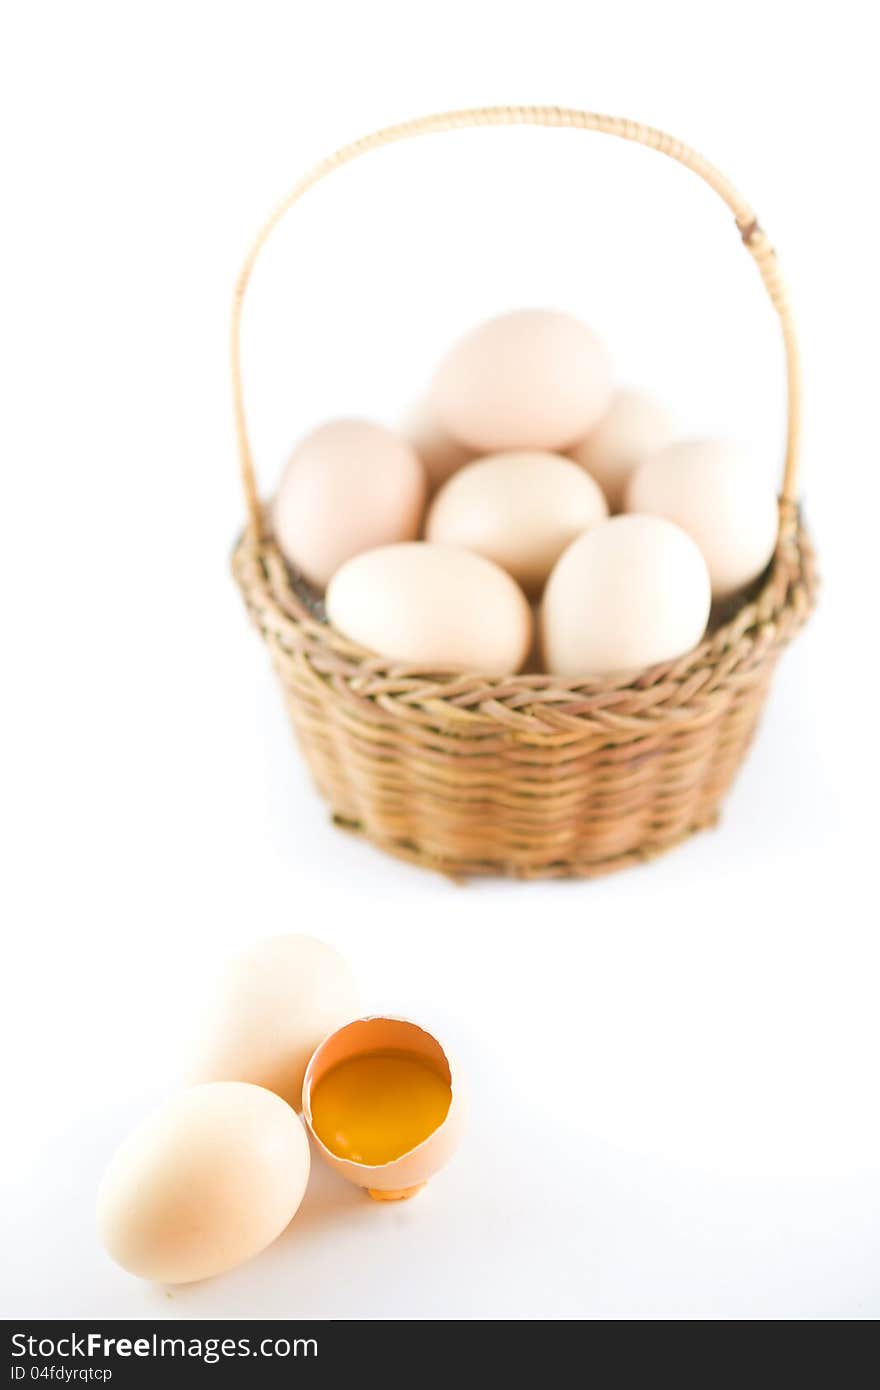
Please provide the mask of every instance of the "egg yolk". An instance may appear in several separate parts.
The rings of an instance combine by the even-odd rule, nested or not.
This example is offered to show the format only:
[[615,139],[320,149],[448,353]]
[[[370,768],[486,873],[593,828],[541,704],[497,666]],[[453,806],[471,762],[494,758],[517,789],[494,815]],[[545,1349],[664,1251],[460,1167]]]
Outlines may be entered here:
[[312,1127],[327,1149],[341,1158],[368,1165],[382,1165],[402,1156],[429,1137],[445,1120],[451,1101],[451,1085],[428,1061],[409,1052],[386,1050],[357,1055],[332,1067],[313,1088],[311,1099]]

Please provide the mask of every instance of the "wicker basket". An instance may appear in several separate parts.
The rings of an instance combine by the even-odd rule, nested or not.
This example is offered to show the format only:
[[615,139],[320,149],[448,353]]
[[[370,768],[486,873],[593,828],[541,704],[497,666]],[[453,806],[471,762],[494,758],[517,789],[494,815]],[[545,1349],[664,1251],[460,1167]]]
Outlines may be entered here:
[[[388,851],[456,876],[484,873],[531,877],[591,876],[654,856],[714,821],[755,730],[779,653],[807,618],[816,596],[813,557],[798,516],[796,487],[799,411],[798,361],[793,330],[774,252],[748,204],[717,170],[692,150],[659,131],[624,120],[574,110],[506,107],[446,113],[387,128],[336,152],[302,179],[260,232],[237,283],[231,328],[234,402],[249,522],[232,559],[234,571],[253,620],[266,638],[302,751],[337,823],[362,834]],[[729,206],[781,322],[787,362],[789,416],[777,552],[766,574],[697,649],[674,663],[657,666],[627,680],[565,680],[542,674],[501,678],[418,669],[388,662],[354,645],[326,623],[319,595],[290,573],[265,530],[246,428],[240,372],[240,323],[244,296],[257,255],[284,213],[321,178],[364,153],[405,138],[463,127],[521,123],[596,131],[639,142],[673,158],[702,177]]]

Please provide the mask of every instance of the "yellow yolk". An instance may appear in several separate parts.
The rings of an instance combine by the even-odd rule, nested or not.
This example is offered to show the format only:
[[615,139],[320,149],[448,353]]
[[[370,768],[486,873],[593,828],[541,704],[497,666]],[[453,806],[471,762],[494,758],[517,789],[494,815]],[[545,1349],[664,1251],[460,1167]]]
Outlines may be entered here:
[[330,1069],[313,1088],[311,1099],[312,1127],[327,1149],[339,1157],[367,1165],[382,1165],[402,1156],[430,1136],[445,1120],[451,1101],[451,1084],[428,1062],[409,1052],[382,1050],[351,1057]]

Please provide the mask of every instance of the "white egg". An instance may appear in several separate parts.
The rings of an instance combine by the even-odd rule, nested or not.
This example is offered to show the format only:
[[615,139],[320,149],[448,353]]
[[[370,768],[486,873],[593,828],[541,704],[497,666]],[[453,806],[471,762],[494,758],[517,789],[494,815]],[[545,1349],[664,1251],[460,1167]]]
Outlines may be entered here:
[[531,640],[531,610],[522,591],[507,572],[481,555],[425,542],[382,547],[351,559],[335,574],[327,591],[327,611],[332,623],[353,641],[391,660],[427,670],[468,670],[503,676],[518,670],[526,658]]
[[641,392],[628,389],[619,389],[614,393],[607,411],[589,434],[568,452],[602,488],[611,511],[616,512],[623,508],[626,483],[635,466],[646,453],[659,449],[673,438],[673,421],[666,408],[652,397]]
[[626,510],[664,517],[682,527],[697,543],[707,563],[715,599],[725,599],[746,586],[765,569],[775,550],[778,528],[778,504],[772,486],[757,474],[747,454],[733,445],[713,440],[693,440],[674,443],[644,458],[627,482]]
[[547,452],[520,452],[490,456],[465,466],[448,481],[433,501],[425,527],[428,541],[478,552],[507,570],[530,596],[539,593],[559,555],[574,538],[607,516],[607,506],[600,487],[569,458]]
[[353,555],[382,544],[414,538],[419,534],[427,490],[424,468],[410,443],[383,426],[355,418],[330,421],[309,434],[293,452],[272,504],[271,527],[285,559],[316,586],[323,589],[336,569]]
[[134,1131],[115,1152],[101,1184],[97,1204],[98,1232],[110,1256],[132,1275],[163,1283],[183,1283],[215,1276],[253,1257],[279,1236],[296,1213],[306,1189],[310,1166],[309,1144],[303,1124],[291,1108],[276,1095],[253,1085],[229,1083],[200,1086],[181,1093]]
[[401,423],[401,433],[412,444],[422,463],[427,476],[429,492],[436,492],[454,472],[473,459],[474,451],[460,444],[443,429],[433,415],[429,402],[425,398],[414,405]]
[[609,676],[626,673],[678,658],[698,644],[704,633],[710,609],[710,584],[705,562],[692,538],[671,522],[649,516],[618,516],[607,520],[573,542],[562,555],[548,580],[541,608],[542,650],[547,671],[569,677]]
[[611,389],[610,363],[604,348],[592,332],[574,316],[550,310],[526,309],[496,317],[478,326],[456,344],[437,368],[430,391],[429,405],[440,426],[455,439],[481,454],[530,449],[558,451],[582,438],[599,420],[609,404]]
[[187,1078],[192,1082],[227,1081],[250,1082],[276,1092],[297,1110],[300,1106],[304,1073],[313,1051],[326,1035],[358,1015],[359,995],[352,973],[343,958],[327,944],[305,935],[288,935],[262,940],[231,962],[216,986],[201,1028]]

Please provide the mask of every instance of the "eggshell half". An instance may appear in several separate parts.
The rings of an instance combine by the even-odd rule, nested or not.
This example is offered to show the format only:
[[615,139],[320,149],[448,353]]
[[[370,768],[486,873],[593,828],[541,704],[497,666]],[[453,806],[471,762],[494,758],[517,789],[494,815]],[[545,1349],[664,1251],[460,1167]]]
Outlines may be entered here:
[[532,628],[531,611],[522,591],[505,571],[481,555],[425,542],[382,547],[349,560],[334,576],[327,591],[326,604],[330,621],[353,641],[393,661],[429,670],[471,670],[501,676],[519,670],[529,650]]
[[526,309],[496,317],[475,328],[452,348],[435,373],[430,392],[430,408],[443,430],[479,454],[518,450],[560,450],[585,436],[605,412],[611,396],[611,365],[602,344],[584,324],[569,314],[543,309]]
[[131,1133],[112,1158],[99,1189],[97,1208],[98,1231],[110,1256],[127,1271],[142,1278],[165,1283],[185,1283],[217,1275],[255,1256],[281,1234],[297,1211],[307,1186],[310,1164],[309,1142],[300,1119],[283,1100],[263,1088],[239,1083],[217,1083],[186,1090]]
[[714,599],[725,599],[745,587],[763,571],[775,551],[778,529],[778,504],[773,487],[757,473],[746,452],[731,444],[708,439],[676,442],[646,457],[631,476],[626,489],[626,510],[665,517],[684,529],[698,545],[708,565]]
[[[373,1191],[405,1194],[425,1183],[449,1162],[460,1142],[464,1124],[465,1108],[460,1077],[453,1061],[433,1036],[413,1023],[399,1018],[369,1017],[348,1024],[323,1042],[309,1063],[304,1082],[302,1101],[303,1118],[321,1158],[353,1184]],[[426,1140],[405,1154],[386,1165],[368,1165],[341,1158],[327,1148],[314,1131],[311,1112],[311,1090],[332,1067],[353,1056],[384,1049],[410,1052],[431,1062],[450,1083],[451,1101],[445,1120]]]
[[303,440],[293,452],[272,505],[272,528],[284,558],[313,584],[323,589],[339,566],[354,555],[383,544],[415,538],[419,533],[427,492],[425,471],[412,445],[381,425],[358,419],[342,419],[326,423]]
[[614,393],[607,411],[589,434],[568,452],[570,457],[584,468],[602,489],[612,512],[618,512],[624,508],[626,484],[631,473],[643,456],[666,445],[673,437],[674,427],[671,415],[662,404],[643,392],[620,388]]
[[308,936],[292,934],[260,941],[230,963],[213,992],[199,1035],[188,1076],[189,1082],[236,1081],[255,1083],[276,1093],[298,1110],[305,1070],[314,1049],[327,1034],[359,1013],[358,991],[348,964],[329,945]]
[[511,574],[529,595],[538,595],[561,552],[574,538],[605,518],[608,509],[601,489],[574,461],[556,454],[544,452],[520,452],[492,456],[470,463],[449,480],[435,498],[426,521],[427,540],[474,551],[497,563]]
[[705,562],[693,540],[675,524],[656,517],[626,515],[610,518],[572,543],[557,562],[545,589],[541,612],[542,649],[547,671],[571,677],[607,676],[627,673],[680,657],[699,643],[704,633],[710,609],[710,584]]

